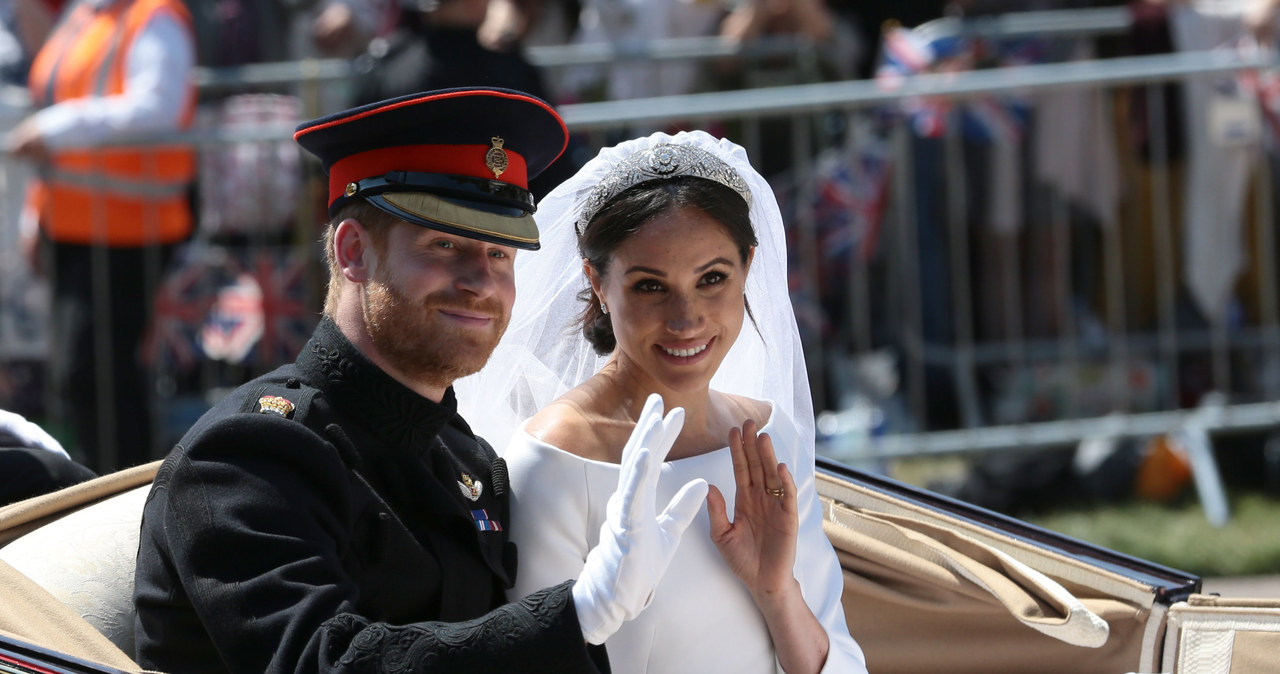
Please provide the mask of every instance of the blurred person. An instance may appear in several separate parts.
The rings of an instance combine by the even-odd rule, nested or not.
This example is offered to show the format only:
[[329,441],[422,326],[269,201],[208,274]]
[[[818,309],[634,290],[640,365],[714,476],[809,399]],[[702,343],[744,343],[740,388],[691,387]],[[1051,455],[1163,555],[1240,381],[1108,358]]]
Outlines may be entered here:
[[152,294],[174,245],[188,238],[194,224],[187,193],[194,173],[194,152],[188,147],[158,146],[82,149],[92,144],[187,128],[193,119],[195,99],[193,78],[194,43],[188,11],[178,0],[88,0],[72,5],[34,59],[28,84],[38,111],[21,121],[4,139],[9,154],[33,163],[38,177],[30,184],[19,237],[26,257],[37,272],[50,276],[53,289],[51,364],[62,415],[69,417],[86,464],[100,473],[144,462],[151,458],[150,391],[139,360],[140,341],[149,320]]
[[808,37],[817,42],[825,41],[832,36],[834,27],[832,22],[833,16],[822,0],[739,0],[720,24],[720,35],[737,40],[749,40],[772,34],[784,34]]
[[526,60],[515,41],[520,20],[510,13],[498,21],[505,27],[490,26],[492,46],[481,42],[480,31],[489,16],[490,0],[440,0],[424,8],[404,7],[393,31],[372,43],[359,65],[364,74],[356,94],[357,105],[413,92],[464,86],[483,86],[508,88],[526,92],[549,101],[540,71]]
[[[724,88],[747,89],[798,84],[807,82],[850,79],[855,75],[858,56],[861,46],[853,27],[839,14],[831,10],[825,0],[736,0],[719,25],[719,36],[741,43],[774,39],[789,39],[810,46],[816,58],[801,58],[799,49],[784,56],[744,59],[720,59],[715,62],[716,81]],[[788,116],[760,119],[760,140],[756,167],[771,180],[794,166],[793,153],[792,120]],[[816,147],[829,145],[829,138],[815,137]]]
[[[603,44],[622,49],[637,49],[657,40],[714,36],[724,11],[720,3],[695,0],[583,0],[576,32],[573,39],[574,44]],[[607,101],[691,93],[698,89],[705,70],[702,64],[694,60],[677,60],[619,59],[604,66],[579,66],[566,73],[566,86],[577,92],[578,98],[592,98],[598,88]]]
[[319,7],[310,22],[309,35],[314,46],[321,55],[336,57],[351,57],[363,52],[370,40],[389,31],[397,19],[400,9],[398,0],[326,0],[315,4]]
[[[442,0],[425,9],[405,7],[394,30],[386,36],[375,39],[356,67],[362,72],[354,97],[357,105],[420,91],[477,86],[506,88],[521,91],[555,104],[546,87],[541,70],[526,59],[518,39],[527,17],[518,13],[528,8],[515,5],[515,0],[502,0],[507,5],[494,11],[492,0]],[[531,182],[531,192],[539,199],[574,170],[572,157],[564,156]],[[482,43],[481,34],[486,30],[492,33],[488,38],[493,44]]]
[[0,23],[3,27],[0,44],[0,77],[6,83],[25,86],[30,65],[30,60],[44,42],[53,26],[55,20],[66,4],[66,0],[11,0],[0,5]]
[[329,181],[329,223],[324,234],[330,282],[323,319],[295,361],[238,388],[198,421],[160,466],[143,515],[135,588],[137,663],[150,670],[177,672],[560,672],[590,674],[609,671],[604,651],[596,646],[642,610],[706,492],[706,483],[695,479],[674,499],[656,501],[657,474],[680,422],[678,412],[664,417],[658,399],[623,449],[624,469],[604,533],[581,574],[509,603],[504,595],[524,568],[512,543],[506,465],[457,412],[452,381],[480,368],[505,330],[516,290],[513,270],[516,253],[535,255],[540,243],[527,182],[565,149],[568,130],[549,104],[518,91],[471,88],[418,93],[349,110],[300,125],[294,140],[319,158]]

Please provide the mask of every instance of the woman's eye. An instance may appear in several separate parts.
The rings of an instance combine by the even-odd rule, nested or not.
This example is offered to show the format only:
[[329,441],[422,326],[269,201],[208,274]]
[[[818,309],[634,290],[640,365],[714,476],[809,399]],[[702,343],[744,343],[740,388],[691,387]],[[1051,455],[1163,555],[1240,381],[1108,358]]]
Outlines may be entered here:
[[636,282],[634,289],[640,292],[660,292],[663,288],[662,284],[652,279],[647,279]]
[[715,285],[724,282],[728,277],[727,275],[721,272],[711,272],[703,276],[702,281],[703,285]]

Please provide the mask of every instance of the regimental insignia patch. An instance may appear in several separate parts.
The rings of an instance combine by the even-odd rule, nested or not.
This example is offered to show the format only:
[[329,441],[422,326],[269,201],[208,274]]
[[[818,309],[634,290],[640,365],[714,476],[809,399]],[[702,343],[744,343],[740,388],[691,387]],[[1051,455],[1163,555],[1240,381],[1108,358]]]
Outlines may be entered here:
[[502,531],[502,524],[496,520],[490,518],[486,509],[471,510],[473,519],[479,531]]
[[506,150],[503,148],[504,140],[500,137],[495,136],[491,138],[492,147],[486,152],[485,161],[486,165],[494,175],[495,178],[499,178],[509,165],[509,161]]
[[259,412],[263,414],[274,414],[282,417],[289,418],[294,410],[294,404],[287,399],[279,396],[265,395],[258,399]]
[[472,477],[465,473],[461,473],[458,485],[463,496],[472,501],[477,501],[480,497],[483,491],[483,483],[478,480],[474,480]]

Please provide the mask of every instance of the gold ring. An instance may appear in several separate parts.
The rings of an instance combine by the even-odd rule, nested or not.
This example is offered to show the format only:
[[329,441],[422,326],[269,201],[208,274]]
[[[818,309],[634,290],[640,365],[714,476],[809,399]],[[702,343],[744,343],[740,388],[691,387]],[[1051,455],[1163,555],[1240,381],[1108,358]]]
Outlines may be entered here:
[[768,494],[772,496],[782,498],[785,494],[785,490],[782,488],[766,488],[765,489]]

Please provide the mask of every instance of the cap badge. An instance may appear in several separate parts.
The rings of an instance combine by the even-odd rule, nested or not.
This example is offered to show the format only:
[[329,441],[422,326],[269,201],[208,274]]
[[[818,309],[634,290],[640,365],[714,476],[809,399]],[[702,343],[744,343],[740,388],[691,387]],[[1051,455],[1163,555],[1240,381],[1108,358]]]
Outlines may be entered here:
[[343,194],[347,197],[353,196],[358,192],[359,188],[356,182],[349,182],[346,186]]
[[472,501],[475,501],[479,499],[483,490],[483,486],[482,482],[473,479],[465,473],[460,473],[461,480],[458,482],[462,495]]
[[506,150],[503,148],[504,140],[500,137],[491,137],[492,147],[488,149],[485,158],[486,165],[493,173],[495,178],[499,178],[504,171],[508,168],[509,162]]
[[259,406],[259,412],[265,414],[274,414],[283,417],[288,418],[294,409],[293,403],[287,399],[279,396],[266,395],[259,398],[258,402]]

